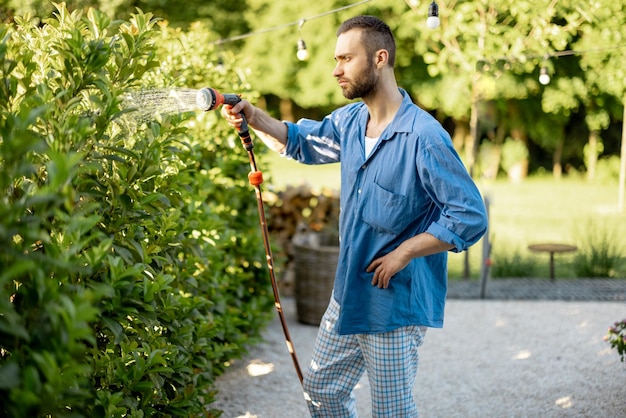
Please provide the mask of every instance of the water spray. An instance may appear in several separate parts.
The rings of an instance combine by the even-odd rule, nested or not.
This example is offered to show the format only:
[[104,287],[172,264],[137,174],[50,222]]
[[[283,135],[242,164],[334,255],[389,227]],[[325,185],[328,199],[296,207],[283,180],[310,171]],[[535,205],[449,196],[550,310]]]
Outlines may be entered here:
[[196,112],[199,106],[197,99],[199,91],[197,89],[179,88],[147,88],[134,91],[130,91],[123,96],[123,100],[121,106],[125,111],[129,112],[131,118],[137,123],[144,123],[152,121],[159,116],[171,114],[179,114],[189,112]]
[[[260,185],[263,181],[262,172],[257,169],[253,149],[253,143],[251,139],[246,118],[243,112],[241,112],[242,122],[238,129],[238,133],[242,143],[248,154],[250,162],[251,171],[248,176],[250,184],[255,188],[260,223],[263,235],[263,239],[269,273],[274,296],[276,310],[280,319],[285,338],[286,345],[291,356],[296,372],[302,385],[303,377],[291,338],[288,329],[281,303],[276,280],[272,253],[269,239],[269,235]],[[210,88],[203,88],[197,92],[196,99],[196,105],[201,109],[205,111],[214,110],[224,104],[232,106],[241,101],[241,97],[235,94],[221,94],[217,90]]]

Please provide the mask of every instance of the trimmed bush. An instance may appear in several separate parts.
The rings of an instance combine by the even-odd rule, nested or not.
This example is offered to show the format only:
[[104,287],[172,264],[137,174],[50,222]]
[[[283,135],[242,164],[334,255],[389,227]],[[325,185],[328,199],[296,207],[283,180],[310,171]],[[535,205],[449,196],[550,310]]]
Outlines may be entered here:
[[192,38],[190,48],[180,48],[182,35],[140,11],[128,21],[114,21],[95,10],[71,13],[61,4],[54,17],[40,25],[26,17],[0,29],[0,245],[0,415],[16,417],[37,416],[74,417],[219,416],[219,411],[211,411],[214,380],[230,359],[240,356],[272,316],[272,303],[253,190],[247,183],[248,160],[229,126],[219,123],[217,114],[156,113],[148,120],[136,120],[137,111],[127,104],[128,94],[147,88],[223,86],[247,91],[241,71],[207,72],[207,63],[217,62],[206,28],[196,27],[185,36]]

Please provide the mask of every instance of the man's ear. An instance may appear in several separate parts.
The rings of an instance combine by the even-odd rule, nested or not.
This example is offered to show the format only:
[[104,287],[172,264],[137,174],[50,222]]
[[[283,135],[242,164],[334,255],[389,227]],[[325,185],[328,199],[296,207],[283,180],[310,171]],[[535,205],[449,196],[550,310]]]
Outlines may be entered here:
[[379,49],[381,50],[376,51],[375,63],[378,68],[380,68],[384,67],[387,63],[389,58],[389,54],[387,50],[383,49]]

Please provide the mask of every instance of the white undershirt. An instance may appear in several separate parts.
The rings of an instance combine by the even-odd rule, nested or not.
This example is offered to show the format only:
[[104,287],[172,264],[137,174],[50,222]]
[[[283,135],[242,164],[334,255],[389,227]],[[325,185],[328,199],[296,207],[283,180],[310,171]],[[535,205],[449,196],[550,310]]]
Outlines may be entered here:
[[379,137],[372,138],[372,137],[365,136],[365,154],[366,158],[369,157],[374,147],[378,141]]

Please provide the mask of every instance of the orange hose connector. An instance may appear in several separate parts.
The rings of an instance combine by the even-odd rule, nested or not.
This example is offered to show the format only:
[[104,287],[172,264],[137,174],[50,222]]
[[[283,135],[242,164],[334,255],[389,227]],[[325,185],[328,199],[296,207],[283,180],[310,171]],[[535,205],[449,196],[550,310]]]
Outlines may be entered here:
[[261,171],[253,171],[248,174],[248,178],[251,185],[256,186],[260,186],[263,182],[263,176]]

